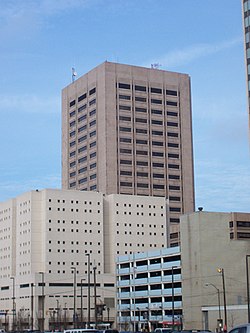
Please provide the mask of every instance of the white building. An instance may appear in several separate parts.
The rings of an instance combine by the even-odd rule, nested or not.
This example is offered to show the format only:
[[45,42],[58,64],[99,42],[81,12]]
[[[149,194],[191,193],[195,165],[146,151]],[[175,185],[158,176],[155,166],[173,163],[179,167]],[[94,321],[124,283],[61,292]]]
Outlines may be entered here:
[[[106,311],[97,311],[97,321],[104,321],[112,323],[115,321],[115,258],[117,254],[126,254],[145,251],[152,248],[165,247],[167,242],[166,209],[166,203],[164,198],[123,195],[105,195],[101,193],[72,190],[56,190],[47,189],[40,191],[32,191],[21,195],[16,198],[0,204],[0,311],[6,316],[2,316],[2,326],[9,328],[60,328],[67,325],[81,326],[82,323],[95,322],[94,309],[95,300],[99,310],[106,304]],[[94,284],[94,271],[97,280]],[[96,297],[93,296],[96,285]],[[90,284],[90,298],[88,292]]]
[[181,327],[182,309],[181,272],[181,258],[179,246],[173,248],[167,248],[124,256],[119,256],[117,260],[117,324],[121,330],[130,331],[135,331],[144,329],[150,331],[159,326],[176,327]]

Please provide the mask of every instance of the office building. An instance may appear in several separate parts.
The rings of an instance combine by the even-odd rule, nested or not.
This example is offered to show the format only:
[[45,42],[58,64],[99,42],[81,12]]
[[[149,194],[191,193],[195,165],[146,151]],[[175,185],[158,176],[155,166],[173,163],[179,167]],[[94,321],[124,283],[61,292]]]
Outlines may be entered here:
[[241,323],[248,322],[249,318],[248,315],[247,278],[247,270],[250,253],[250,213],[218,213],[202,211],[182,216],[180,225],[181,243],[182,273],[182,290],[183,324],[186,329],[209,329],[212,331],[218,331],[222,328],[230,329],[236,325]]
[[[116,255],[122,255],[145,251],[150,249],[166,247],[166,215],[165,198],[122,195],[106,195],[92,191],[64,190],[45,189],[28,192],[0,204],[0,312],[4,314],[2,318],[2,324],[6,329],[41,329],[52,330],[75,326],[83,326],[96,321],[94,309],[95,300],[99,310],[97,320],[113,324],[116,318],[115,303],[115,285]],[[96,285],[96,298],[94,298],[94,291]],[[89,298],[88,285],[91,289]]]
[[248,107],[249,121],[249,129],[250,127],[250,1],[248,0],[242,0],[243,18],[244,37],[245,53],[246,72],[247,92]]
[[182,313],[181,271],[181,258],[179,246],[172,248],[167,248],[124,256],[117,257],[117,326],[122,331],[146,331],[151,332],[157,327],[173,327],[177,330],[181,329]]
[[169,203],[168,220],[171,226],[171,246],[178,245],[179,239],[179,218],[182,213],[194,212],[194,187],[190,85],[190,79],[188,75],[150,68],[146,68],[108,62],[104,62],[63,89],[62,96],[62,188],[99,191],[108,194],[122,194],[165,197]]

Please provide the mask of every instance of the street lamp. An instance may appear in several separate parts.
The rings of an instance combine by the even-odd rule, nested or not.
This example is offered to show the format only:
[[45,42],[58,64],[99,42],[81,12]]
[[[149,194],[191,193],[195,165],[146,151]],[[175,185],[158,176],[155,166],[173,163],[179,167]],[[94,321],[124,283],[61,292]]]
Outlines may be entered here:
[[83,328],[83,295],[82,282],[86,280],[85,279],[81,279],[81,325]]
[[226,297],[225,280],[224,274],[224,270],[223,268],[219,268],[218,267],[217,272],[221,274],[222,278],[223,291],[224,307],[224,322],[225,320],[224,327],[226,331],[227,329],[227,312]]
[[95,322],[95,329],[97,326],[97,302],[96,287],[96,271],[97,267],[95,266],[93,267],[94,283],[94,306]]
[[31,283],[31,306],[30,304],[31,308],[31,330],[33,331],[34,314],[34,288],[35,284],[33,283]]
[[249,264],[248,259],[250,256],[250,255],[246,255],[246,271],[247,287],[247,300],[248,316],[248,323],[250,323],[250,298],[249,291],[250,293],[249,288]]
[[175,321],[174,314],[175,307],[174,306],[174,268],[177,268],[177,266],[172,266],[171,270],[172,268],[172,330],[174,330]]
[[220,299],[220,292],[219,288],[217,288],[214,284],[210,283],[206,283],[206,286],[211,286],[216,289],[218,298],[218,303],[219,319],[219,325],[221,322],[221,314]]
[[90,255],[88,252],[86,255],[88,259],[87,265],[88,269],[88,319],[87,328],[90,328]]
[[45,302],[44,286],[44,272],[39,272],[40,275],[41,273],[42,279],[42,323],[41,330],[43,333],[44,329],[44,318],[45,320],[44,316]]
[[13,331],[15,331],[15,279],[14,277],[10,277],[10,278],[13,282],[13,296],[12,298],[13,302],[13,306],[12,304],[13,308],[12,310],[13,314],[13,324],[12,322]]
[[76,324],[75,326],[76,322],[75,324],[76,321],[76,267],[71,267],[72,270],[74,274],[73,279],[73,294],[74,304],[73,319],[73,325],[75,329],[76,327],[75,328]]

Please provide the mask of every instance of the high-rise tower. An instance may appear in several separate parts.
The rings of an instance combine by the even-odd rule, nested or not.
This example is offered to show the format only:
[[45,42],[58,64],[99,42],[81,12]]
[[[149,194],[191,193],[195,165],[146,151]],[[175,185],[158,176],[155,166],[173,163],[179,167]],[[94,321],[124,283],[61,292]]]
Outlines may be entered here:
[[150,68],[146,68],[108,62],[104,62],[63,89],[62,96],[62,188],[67,189],[74,189],[99,191],[109,194],[113,193],[134,195],[159,196],[165,197],[169,204],[169,221],[172,226],[172,243],[176,245],[174,240],[178,238],[178,226],[180,214],[194,211],[194,186],[191,111],[190,86],[190,79],[188,75]]

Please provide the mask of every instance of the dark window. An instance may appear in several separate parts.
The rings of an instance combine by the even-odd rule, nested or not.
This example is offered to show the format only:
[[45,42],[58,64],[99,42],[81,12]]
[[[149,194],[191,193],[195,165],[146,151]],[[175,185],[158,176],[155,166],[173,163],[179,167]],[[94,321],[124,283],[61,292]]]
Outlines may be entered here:
[[90,127],[94,126],[96,124],[96,120],[94,120],[90,122]]
[[151,103],[156,104],[162,104],[162,100],[156,99],[151,99]]
[[118,87],[122,89],[130,89],[130,84],[120,83],[118,83]]
[[153,114],[162,115],[162,110],[151,109],[151,113]]
[[132,165],[132,161],[130,160],[120,160],[120,164]]
[[73,131],[70,133],[70,137],[76,136],[75,135],[75,131]]
[[86,119],[87,117],[87,115],[86,114],[78,118],[78,122],[80,122]]
[[70,173],[70,177],[74,177],[76,174],[75,170],[74,172],[72,172]]
[[121,132],[131,132],[131,128],[123,127],[120,126],[119,129]]
[[164,189],[164,185],[154,184],[153,185],[153,189]]
[[180,219],[178,218],[170,218],[170,223],[179,223],[180,221]]
[[92,137],[96,135],[96,131],[91,131],[93,132],[90,132],[89,136]]
[[146,92],[146,87],[145,86],[135,85],[135,90],[140,91]]
[[163,131],[159,131],[153,130],[152,133],[152,135],[162,136],[163,135]]
[[142,129],[138,128],[136,129],[136,133],[140,133],[147,134],[147,130],[146,129]]
[[171,90],[166,90],[166,94],[169,95],[173,96],[177,96],[177,91]]
[[167,111],[167,115],[170,116],[174,116],[174,117],[178,116],[178,113],[177,112]]
[[178,133],[168,132],[167,131],[167,136],[170,137],[178,137]]
[[169,175],[168,178],[171,179],[175,179],[179,180],[180,178],[180,176],[178,175]]
[[85,125],[79,128],[78,129],[78,133],[82,132],[83,131],[87,128],[87,125]]
[[75,104],[75,100],[72,100],[70,103],[70,107],[74,106]]
[[152,124],[161,125],[163,124],[163,121],[157,120],[151,120],[151,122]]
[[169,141],[168,146],[168,147],[177,148],[179,148],[179,144],[177,143],[170,143]]
[[179,165],[173,164],[168,164],[168,168],[175,169],[179,169]]
[[78,113],[79,113],[86,109],[87,105],[88,104],[85,104],[79,108],[78,109]]
[[80,102],[86,98],[87,94],[86,93],[78,97],[78,102]]
[[168,100],[166,104],[170,106],[177,106],[177,102],[169,101]]
[[140,188],[147,188],[150,186],[148,184],[144,183],[137,183],[137,187]]
[[80,184],[87,182],[87,177],[81,179],[77,182]]
[[119,104],[119,109],[122,110],[131,111],[131,107],[130,106],[120,105]]
[[155,146],[163,146],[163,142],[156,141],[152,141],[152,145]]
[[132,187],[132,183],[130,182],[120,182],[120,186],[131,187]]
[[70,152],[70,157],[75,156],[76,152],[75,151],[71,151],[73,152]]
[[80,169],[79,170],[78,172],[79,174],[83,173],[87,171],[87,167],[85,167]]
[[70,167],[72,167],[76,165],[76,162],[74,161],[70,163]]
[[72,141],[71,143],[70,141],[70,147],[73,147],[76,143],[76,141]]
[[131,138],[122,138],[121,136],[120,141],[121,142],[131,143],[132,139],[131,141]]
[[91,187],[90,185],[90,189],[91,191],[96,189],[98,187],[96,185],[92,185]]
[[237,227],[246,228],[250,228],[250,222],[248,221],[237,221],[236,224],[237,222]]
[[180,197],[174,196],[169,196],[169,200],[172,201],[178,201],[179,202],[180,201]]
[[169,153],[168,156],[168,158],[174,158],[179,159],[179,154],[177,154]]
[[169,186],[169,190],[180,190],[180,186],[170,185]]
[[92,174],[94,175],[90,175],[90,180],[96,179],[96,174]]
[[131,96],[127,95],[119,95],[119,99],[128,100],[132,99],[131,98]]
[[74,116],[76,112],[75,110],[70,113],[70,117]]
[[139,155],[148,155],[148,151],[136,150],[136,154]]
[[70,182],[70,187],[72,187],[76,186],[76,182],[72,182],[71,184]]
[[96,152],[94,152],[90,154],[90,158],[92,158],[96,156]]
[[136,161],[136,165],[141,166],[148,166],[148,162],[146,161]]
[[89,102],[89,106],[94,105],[96,103],[96,99],[94,99]]
[[130,149],[125,149],[121,148],[120,151],[120,153],[131,154],[132,152],[132,150]]
[[141,118],[137,118],[134,120],[138,123],[147,123],[147,119]]
[[147,109],[145,108],[135,107],[135,111],[138,112],[146,113],[147,111]]
[[181,212],[181,208],[177,207],[171,207],[169,208],[170,212]]
[[87,135],[83,135],[85,136],[79,138],[78,141],[78,143],[80,143],[86,140],[87,139]]
[[178,123],[174,122],[167,122],[167,126],[178,127]]
[[92,169],[96,167],[96,163],[94,163],[90,165],[90,169]]
[[95,109],[91,111],[90,110],[89,116],[92,116],[96,114],[96,110]]
[[153,163],[153,167],[157,167],[162,168],[164,167],[164,163]]
[[89,92],[89,95],[91,95],[95,93],[96,92],[96,88],[92,88]]
[[163,178],[166,176],[164,174],[154,173],[153,174],[153,178]]
[[90,148],[92,148],[96,146],[96,141],[90,143]]
[[127,121],[131,121],[131,117],[127,116],[121,116],[120,115],[119,120]]
[[82,163],[86,161],[87,159],[86,155],[85,157],[83,157],[79,159],[78,158],[78,163]]
[[137,176],[142,177],[148,177],[148,173],[144,172],[137,172]]
[[137,139],[136,142],[138,144],[143,144],[147,145],[148,144],[148,140],[143,140]]
[[162,152],[152,152],[152,156],[163,157],[164,155],[164,153]]
[[151,88],[151,93],[163,94],[162,93],[162,89],[160,88]]
[[132,176],[132,172],[130,171],[121,170],[120,173],[120,175]]
[[141,102],[145,102],[148,100],[144,97],[142,97],[136,96],[135,99],[135,101]]

